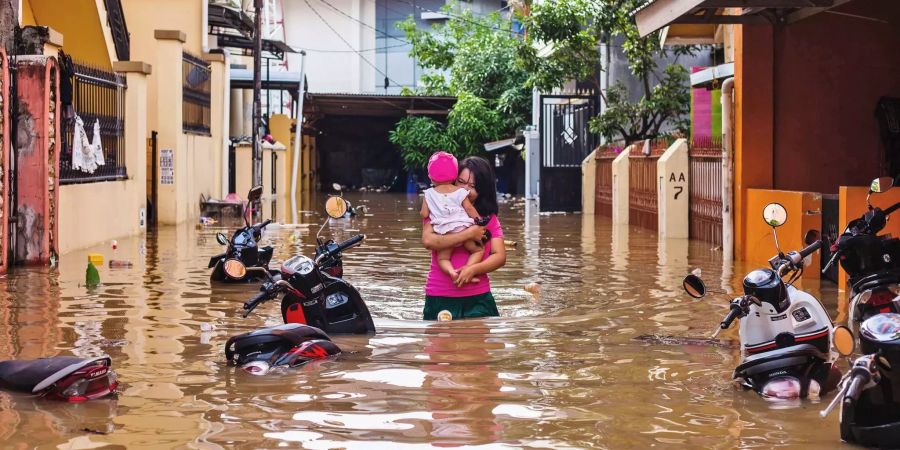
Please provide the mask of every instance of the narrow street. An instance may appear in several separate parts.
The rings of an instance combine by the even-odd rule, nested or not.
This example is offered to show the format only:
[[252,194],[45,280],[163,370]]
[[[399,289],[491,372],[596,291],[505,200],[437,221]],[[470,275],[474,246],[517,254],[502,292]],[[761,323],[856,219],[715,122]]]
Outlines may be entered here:
[[[119,248],[99,247],[65,255],[58,269],[19,269],[6,276],[0,295],[0,359],[23,359],[73,352],[78,355],[111,354],[122,382],[119,397],[76,404],[52,402],[0,391],[0,431],[5,447],[123,446],[272,448],[282,446],[406,449],[421,444],[475,448],[646,448],[661,444],[700,448],[808,446],[814,448],[837,445],[838,414],[822,421],[817,413],[825,405],[815,400],[769,403],[732,385],[730,375],[739,360],[736,326],[725,337],[734,347],[683,345],[678,340],[634,339],[645,334],[706,338],[727,310],[727,295],[712,295],[697,301],[682,293],[681,278],[697,267],[711,288],[738,287],[747,267],[738,266],[724,275],[719,253],[700,241],[673,240],[658,247],[656,234],[637,228],[614,228],[606,218],[576,215],[532,215],[520,201],[503,204],[499,215],[509,246],[507,265],[490,277],[501,318],[443,323],[421,321],[422,290],[429,254],[421,248],[418,197],[392,194],[350,194],[351,202],[368,206],[366,217],[338,221],[322,233],[340,240],[357,231],[368,235],[364,244],[345,253],[345,277],[361,291],[375,318],[377,336],[339,336],[335,339],[345,351],[339,358],[255,378],[226,364],[223,349],[228,336],[282,322],[277,300],[261,306],[247,319],[241,318],[241,304],[254,293],[257,285],[210,287],[207,261],[220,250],[214,235],[226,228],[161,227],[156,235],[119,241]],[[322,213],[301,214],[301,226],[271,227],[262,240],[274,245],[278,262],[296,253],[311,254]],[[98,288],[85,288],[85,253],[102,252],[106,258]],[[832,287],[820,297],[834,315],[837,293]],[[108,259],[133,261],[133,268],[109,269]],[[539,297],[523,290],[525,284],[542,282]],[[805,280],[803,288],[819,295],[817,283]]]

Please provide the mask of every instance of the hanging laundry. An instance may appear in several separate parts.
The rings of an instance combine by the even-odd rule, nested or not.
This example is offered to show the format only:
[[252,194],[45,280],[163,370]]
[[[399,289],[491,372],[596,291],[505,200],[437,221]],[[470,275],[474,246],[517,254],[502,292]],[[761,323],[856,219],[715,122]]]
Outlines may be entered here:
[[93,160],[96,166],[101,166],[105,165],[105,161],[102,146],[100,131],[100,127],[99,120],[96,120],[94,126],[94,132],[92,146]]
[[92,146],[88,138],[85,130],[83,121],[79,115],[75,114],[75,122],[73,135],[72,156],[72,169],[89,173],[93,173],[97,167],[93,157],[93,151]]

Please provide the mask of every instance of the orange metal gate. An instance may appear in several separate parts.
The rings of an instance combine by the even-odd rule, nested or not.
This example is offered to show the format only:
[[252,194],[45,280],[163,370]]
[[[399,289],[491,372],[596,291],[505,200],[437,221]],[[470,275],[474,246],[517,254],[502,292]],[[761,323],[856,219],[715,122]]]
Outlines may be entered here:
[[661,138],[650,141],[649,155],[643,153],[644,146],[640,144],[632,150],[629,156],[629,223],[634,225],[653,230],[658,230],[657,168],[657,161],[667,148],[670,141],[666,138]]
[[0,273],[6,273],[8,265],[8,243],[9,235],[8,231],[9,219],[8,208],[9,210],[8,181],[9,156],[11,151],[10,140],[11,107],[9,101],[10,77],[9,62],[6,52],[0,47],[0,184],[0,232]]
[[612,165],[613,161],[621,150],[621,148],[614,146],[602,146],[597,148],[596,159],[596,182],[595,205],[595,214],[602,215],[608,217],[612,217]]
[[722,244],[722,143],[721,136],[715,137],[696,137],[692,139],[689,153],[690,161],[690,228],[689,232],[692,239],[700,239],[718,245]]

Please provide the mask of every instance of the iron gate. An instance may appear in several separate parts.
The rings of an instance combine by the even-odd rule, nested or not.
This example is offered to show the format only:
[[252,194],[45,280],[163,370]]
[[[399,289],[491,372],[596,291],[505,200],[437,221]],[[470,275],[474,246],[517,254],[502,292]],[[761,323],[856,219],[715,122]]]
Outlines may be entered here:
[[596,115],[596,99],[594,95],[576,94],[553,94],[541,95],[540,148],[541,162],[539,180],[540,210],[545,211],[579,211],[581,207],[582,184],[581,175],[581,163],[595,148],[595,139],[588,126],[590,119]]
[[717,245],[722,245],[722,136],[713,137],[693,137],[689,153],[690,163],[690,237],[708,242]]

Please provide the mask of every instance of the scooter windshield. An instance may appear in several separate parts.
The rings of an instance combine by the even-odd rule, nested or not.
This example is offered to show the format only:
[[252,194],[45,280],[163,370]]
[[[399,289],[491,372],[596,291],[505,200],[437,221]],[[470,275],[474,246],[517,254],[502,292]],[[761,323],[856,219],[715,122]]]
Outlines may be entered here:
[[235,234],[233,238],[233,245],[237,247],[238,246],[242,247],[252,245],[254,240],[250,233],[246,231],[242,231]]

